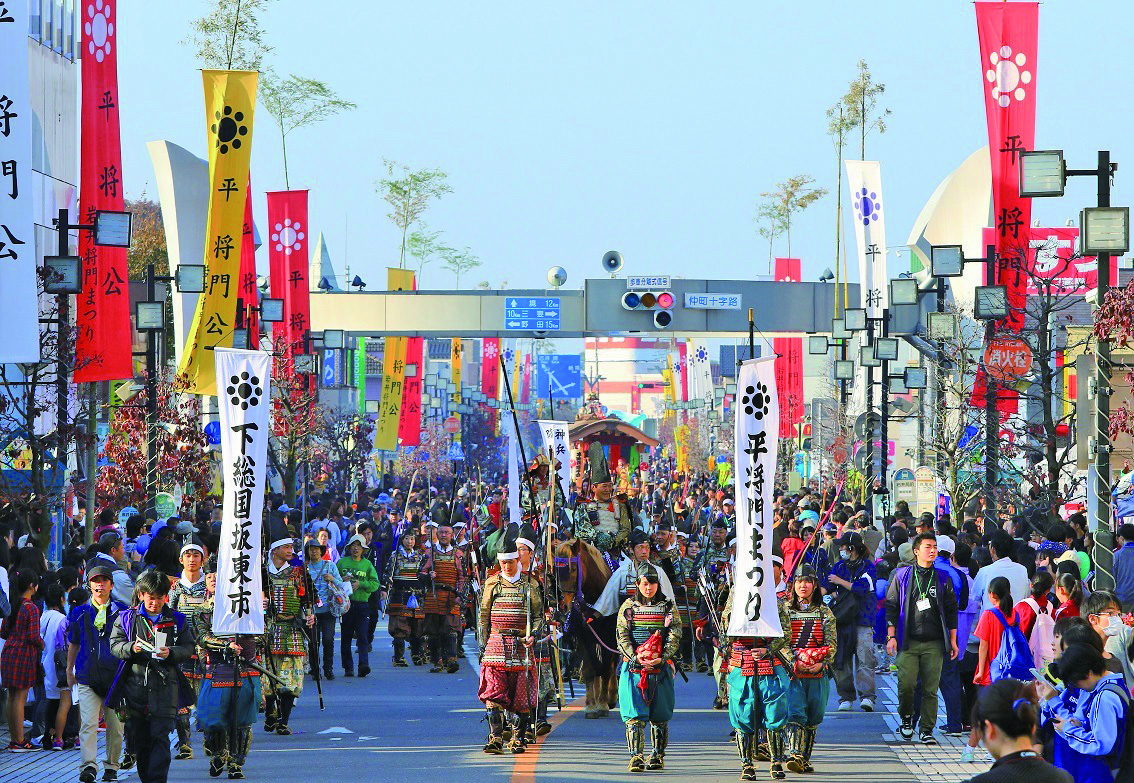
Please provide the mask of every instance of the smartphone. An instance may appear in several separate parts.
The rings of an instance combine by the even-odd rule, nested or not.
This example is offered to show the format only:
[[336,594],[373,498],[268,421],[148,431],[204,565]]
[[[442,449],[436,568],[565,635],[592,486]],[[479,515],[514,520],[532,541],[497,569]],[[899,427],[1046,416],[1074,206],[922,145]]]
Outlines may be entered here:
[[1049,671],[1045,668],[1044,670],[1033,668],[1030,670],[1035,680],[1046,684],[1060,692],[1065,690],[1064,684]]

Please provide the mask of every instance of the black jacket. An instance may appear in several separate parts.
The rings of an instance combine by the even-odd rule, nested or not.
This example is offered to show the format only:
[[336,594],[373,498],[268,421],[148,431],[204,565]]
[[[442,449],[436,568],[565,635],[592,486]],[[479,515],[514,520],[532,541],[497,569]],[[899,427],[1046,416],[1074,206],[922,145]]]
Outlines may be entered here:
[[195,701],[192,690],[178,665],[189,660],[194,650],[195,640],[185,616],[167,607],[162,610],[155,625],[168,633],[169,656],[163,660],[155,658],[148,652],[134,652],[134,642],[139,636],[141,609],[136,607],[119,613],[110,636],[111,652],[123,661],[114,684],[107,699],[107,704],[113,708],[124,707],[131,712],[155,718],[174,718],[180,707],[192,705]]

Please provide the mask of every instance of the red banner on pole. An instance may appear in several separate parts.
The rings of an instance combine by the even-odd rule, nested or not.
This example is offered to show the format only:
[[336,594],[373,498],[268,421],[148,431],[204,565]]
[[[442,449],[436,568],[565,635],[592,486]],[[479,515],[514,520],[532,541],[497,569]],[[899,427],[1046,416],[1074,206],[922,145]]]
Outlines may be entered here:
[[267,192],[270,287],[272,297],[284,300],[283,321],[273,325],[274,345],[285,346],[290,353],[303,352],[302,342],[310,325],[310,307],[308,277],[308,190]]
[[[802,338],[773,338],[773,348],[777,354],[774,368],[777,386],[780,416],[780,432],[782,437],[789,437],[795,434],[794,426],[803,419],[803,387]],[[775,258],[775,281],[792,282],[801,282],[801,260],[797,258]]]
[[485,338],[482,343],[481,380],[481,390],[488,399],[498,399],[499,392],[500,354],[500,338]]
[[[117,70],[118,25],[116,0],[105,0],[92,20],[84,18],[81,76],[82,86],[81,112],[80,223],[94,224],[96,210],[124,211]],[[76,356],[75,383],[133,378],[132,333],[128,292],[127,250],[123,248],[95,247],[92,231],[79,231],[79,250],[82,266],[83,289],[77,300],[76,317]]]
[[408,338],[406,353],[402,403],[399,421],[399,439],[402,446],[420,446],[422,419],[422,394],[424,339],[419,337]]
[[1025,276],[1018,272],[1016,264],[1028,244],[1031,221],[1031,200],[1019,196],[1019,152],[1034,149],[1036,75],[1038,40],[1038,2],[975,2],[991,163],[996,251],[1000,260],[996,284],[1006,286],[1008,294],[1009,315],[1004,323],[1009,328],[1016,331],[1023,329],[1027,294]]
[[239,311],[242,315],[242,320],[238,318],[238,323],[248,330],[248,349],[257,350],[259,346],[259,335],[260,321],[258,307],[259,303],[255,257],[255,244],[253,230],[252,194],[250,179],[247,189],[241,250]]

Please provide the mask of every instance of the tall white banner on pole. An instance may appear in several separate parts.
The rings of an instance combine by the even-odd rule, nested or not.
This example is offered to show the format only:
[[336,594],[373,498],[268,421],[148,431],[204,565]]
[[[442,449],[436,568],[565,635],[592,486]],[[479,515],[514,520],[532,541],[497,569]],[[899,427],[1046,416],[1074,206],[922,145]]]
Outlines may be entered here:
[[568,438],[568,423],[563,421],[549,420],[537,420],[542,435],[543,449],[544,455],[552,450],[559,463],[557,471],[561,488],[564,493],[569,493],[570,481],[570,458]]
[[781,637],[784,632],[779,620],[775,580],[772,567],[773,545],[773,494],[780,419],[773,357],[744,360],[739,367],[737,386],[738,401],[735,431],[735,497],[737,502],[736,543],[736,560],[732,611],[727,634],[736,637]]
[[32,127],[35,122],[29,96],[28,2],[9,2],[0,4],[0,311],[5,319],[4,339],[0,341],[0,363],[32,363],[40,361],[40,332],[36,270],[37,256],[34,229],[32,169]]
[[521,520],[520,499],[520,483],[518,466],[520,458],[518,435],[515,429],[514,422],[511,416],[502,414],[508,436],[508,464],[507,477],[509,522],[519,524]]
[[859,265],[861,300],[860,306],[866,308],[868,318],[881,318],[888,301],[886,258],[887,248],[879,162],[846,160],[851,202],[850,214],[855,226]]
[[222,525],[218,560],[213,629],[215,634],[262,634],[264,630],[264,611],[262,601],[262,519],[270,422],[271,395],[270,390],[271,355],[265,352],[218,348],[214,352],[218,395],[224,489]]

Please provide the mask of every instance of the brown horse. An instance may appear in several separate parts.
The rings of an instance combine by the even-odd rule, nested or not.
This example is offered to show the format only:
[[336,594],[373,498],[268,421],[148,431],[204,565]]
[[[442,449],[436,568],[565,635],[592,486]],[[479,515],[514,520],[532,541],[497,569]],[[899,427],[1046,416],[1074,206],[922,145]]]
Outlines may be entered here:
[[555,576],[562,600],[561,608],[570,613],[568,625],[574,648],[581,657],[580,679],[586,686],[585,718],[605,717],[618,701],[618,666],[621,656],[611,651],[616,649],[616,618],[601,616],[591,608],[601,595],[612,574],[598,549],[583,540],[574,538],[558,546],[555,552]]

